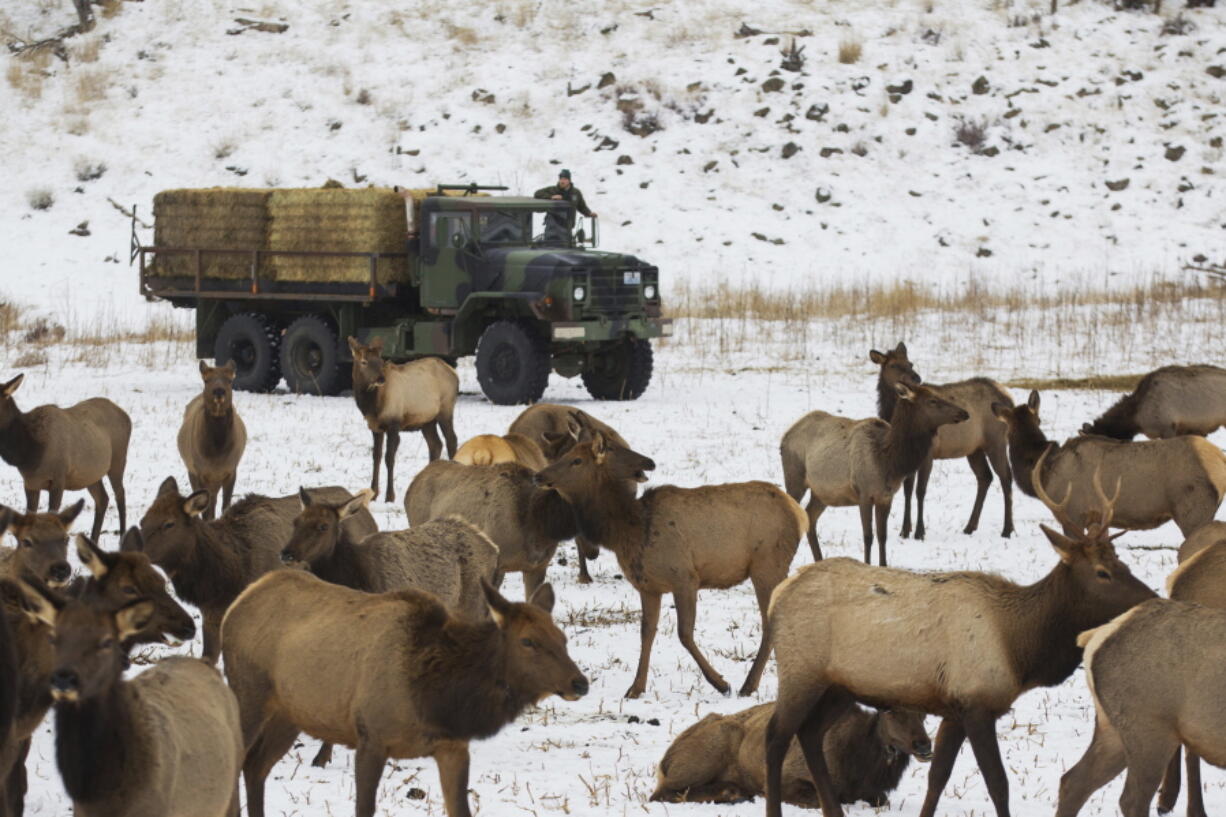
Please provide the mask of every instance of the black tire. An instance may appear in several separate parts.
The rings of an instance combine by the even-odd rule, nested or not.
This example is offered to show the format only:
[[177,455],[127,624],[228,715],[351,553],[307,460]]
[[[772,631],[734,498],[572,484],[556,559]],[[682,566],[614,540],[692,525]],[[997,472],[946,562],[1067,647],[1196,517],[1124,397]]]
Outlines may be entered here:
[[635,400],[643,394],[650,382],[653,369],[653,352],[649,341],[644,339],[630,339],[619,343],[609,351],[596,356],[592,363],[581,375],[585,386],[593,398],[600,400]]
[[526,323],[509,320],[500,320],[488,326],[479,339],[476,355],[477,377],[483,392],[491,402],[501,405],[531,404],[539,400],[544,393],[551,367],[550,352],[547,342]]
[[281,380],[278,351],[280,337],[271,321],[264,315],[256,313],[240,313],[232,316],[223,323],[217,335],[214,346],[215,365],[221,366],[231,360],[235,362],[237,373],[233,387],[242,391],[261,392],[271,391]]
[[337,395],[347,387],[346,366],[341,360],[338,337],[328,320],[318,315],[307,315],[297,319],[290,324],[281,340],[280,367],[289,389],[292,393],[318,395]]

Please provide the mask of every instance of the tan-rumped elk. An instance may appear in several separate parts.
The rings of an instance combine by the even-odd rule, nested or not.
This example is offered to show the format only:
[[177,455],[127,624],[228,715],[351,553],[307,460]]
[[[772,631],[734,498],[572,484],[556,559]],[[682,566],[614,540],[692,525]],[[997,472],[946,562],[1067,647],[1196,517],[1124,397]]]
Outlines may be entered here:
[[438,434],[441,428],[449,459],[455,456],[457,445],[453,417],[459,389],[459,379],[455,369],[438,357],[429,357],[398,364],[382,359],[383,339],[378,337],[365,346],[352,336],[347,341],[353,357],[352,376],[354,398],[372,434],[372,472],[371,489],[377,497],[379,490],[379,468],[386,436],[387,440],[386,459],[387,482],[386,501],[394,501],[394,465],[402,431],[420,430],[426,442],[431,463],[440,458],[443,446]]
[[453,458],[457,462],[467,465],[489,465],[510,462],[517,463],[533,471],[541,469],[548,464],[539,445],[531,439],[521,434],[509,433],[505,435],[483,434],[471,438],[461,445]]
[[806,508],[808,541],[815,560],[823,558],[816,532],[816,522],[827,507],[859,506],[866,562],[870,562],[875,517],[879,564],[886,565],[887,523],[893,499],[904,478],[913,472],[929,454],[937,430],[944,425],[963,423],[970,416],[966,410],[924,386],[911,387],[899,382],[893,388],[897,395],[890,423],[876,418],[856,420],[817,411],[809,412],[789,428],[782,438],[780,449],[786,492],[798,503],[808,491],[810,498]]
[[1183,436],[1162,440],[1127,442],[1096,436],[1073,437],[1059,445],[1047,439],[1040,426],[1040,394],[1032,390],[1026,403],[1015,408],[997,404],[993,410],[1008,426],[1011,459],[1018,486],[1027,495],[1036,496],[1033,474],[1041,466],[1042,483],[1054,497],[1071,491],[1066,512],[1073,528],[1088,526],[1099,506],[1090,478],[1098,471],[1104,484],[1120,483],[1122,494],[1111,523],[1117,528],[1132,530],[1150,529],[1172,520],[1185,536],[1212,520],[1226,492],[1226,454],[1201,436]]
[[123,481],[132,423],[127,414],[111,401],[104,398],[91,398],[66,408],[46,404],[22,413],[12,396],[23,382],[23,374],[0,386],[0,459],[17,468],[23,479],[28,513],[38,511],[40,491],[48,491],[48,510],[59,511],[64,491],[87,490],[94,501],[95,512],[91,536],[96,540],[100,535],[109,498],[103,483],[104,478],[109,480],[118,510],[120,531],[126,528],[126,502]]
[[[1154,599],[1083,635],[1078,641],[1085,647],[1087,678],[1096,709],[1094,735],[1084,755],[1061,779],[1056,817],[1075,817],[1089,796],[1127,768],[1127,776],[1119,804],[1123,817],[1146,817],[1169,763],[1182,744],[1187,747],[1189,758],[1200,757],[1218,767],[1226,767],[1226,710],[1222,708],[1221,691],[1226,683],[1226,610],[1173,600]],[[1189,787],[1199,791],[1199,763],[1190,767]],[[1189,814],[1197,813],[1190,797]]]
[[1098,418],[1082,427],[1082,434],[1098,435],[1130,441],[1139,433],[1151,439],[1163,439],[1185,434],[1206,436],[1226,424],[1226,369],[1211,365],[1164,366],[1144,376],[1134,390],[1120,399]]
[[498,569],[493,584],[498,587],[507,572],[522,572],[526,598],[544,583],[547,569],[560,542],[574,537],[578,529],[574,512],[570,504],[555,492],[534,484],[534,472],[513,462],[489,466],[466,466],[453,461],[440,460],[429,464],[414,478],[405,496],[405,508],[410,525],[414,528],[427,522],[454,516],[471,523],[491,539],[498,549]]
[[199,366],[204,390],[188,403],[177,438],[179,453],[186,467],[193,491],[204,490],[208,492],[209,502],[203,514],[204,519],[213,519],[219,492],[223,511],[230,506],[239,463],[244,452],[247,438],[245,426],[233,403],[233,383],[236,372],[234,360],[219,367],[210,367],[201,360]]
[[[173,477],[164,480],[154,501],[140,522],[140,536],[124,544],[142,550],[154,564],[163,569],[172,581],[177,597],[197,607],[202,615],[203,659],[214,663],[219,653],[219,628],[226,609],[249,583],[268,571],[282,568],[280,554],[293,531],[293,521],[302,507],[298,494],[275,498],[251,494],[239,500],[214,521],[201,518],[209,499],[207,491],[198,490],[184,496]],[[358,540],[378,530],[373,518],[364,508],[345,521],[346,533]],[[333,486],[309,490],[320,500],[338,502],[351,498],[344,488]]]
[[0,505],[0,539],[7,530],[16,541],[16,548],[0,548],[0,573],[16,579],[28,574],[54,588],[64,587],[72,577],[72,569],[67,560],[70,526],[83,509],[83,499],[65,509],[55,512],[39,512],[23,514]]
[[1226,541],[1226,522],[1213,521],[1201,526],[1188,534],[1178,551],[1178,561],[1181,565],[1201,550],[1211,545]]
[[[792,738],[797,735],[825,817],[842,815],[822,751],[824,733],[853,699],[879,707],[906,707],[942,717],[920,817],[932,817],[962,743],[968,738],[998,816],[1008,816],[1008,781],[996,738],[995,723],[1027,689],[1062,683],[1082,660],[1076,636],[1155,596],[1118,558],[1107,531],[1115,505],[1103,495],[1095,525],[1071,537],[1041,526],[1060,559],[1050,573],[1033,585],[1022,586],[995,575],[977,572],[921,573],[865,565],[847,558],[828,560],[804,567],[777,589],[769,611],[779,677],[778,701],[767,731],[767,817],[781,817],[781,769]],[[1063,509],[1053,505],[1053,513],[1062,518]]]
[[536,474],[538,484],[556,491],[573,505],[580,530],[587,539],[613,551],[627,580],[638,590],[642,605],[640,657],[635,677],[625,696],[635,699],[645,692],[651,651],[658,623],[662,595],[672,593],[676,607],[678,637],[711,685],[724,694],[730,690],[726,681],[707,661],[693,638],[700,589],[726,589],[751,580],[764,624],[760,646],[740,695],[755,692],[769,655],[771,639],[765,623],[771,592],[786,576],[807,523],[803,509],[776,486],[760,481],[686,488],[667,486],[653,488],[637,499],[628,481],[644,482],[656,463],[628,448],[610,446],[599,431],[588,441],[578,443],[562,459]]
[[77,817],[166,817],[173,815],[232,817],[238,813],[238,779],[242,750],[237,702],[217,670],[196,659],[181,656],[167,657],[129,681],[122,678],[128,663],[123,643],[147,626],[155,615],[154,603],[138,597],[118,609],[81,599],[66,600],[40,588],[21,585],[34,614],[54,633],[53,666],[48,686],[56,711],[56,758],[61,777]]
[[[768,702],[730,715],[710,714],[681,733],[669,747],[659,765],[653,801],[733,803],[761,796],[765,793],[765,733],[775,705]],[[863,800],[876,809],[888,805],[888,794],[896,788],[913,755],[926,762],[931,757],[931,743],[924,727],[924,715],[910,710],[869,711],[853,706],[831,726],[824,736],[823,750],[839,803],[850,804]],[[782,790],[784,802],[812,809],[818,806],[816,793],[797,742],[793,739],[784,762]]]
[[434,595],[411,589],[374,595],[327,583],[303,571],[287,570],[267,575],[248,588],[231,607],[222,626],[225,674],[238,699],[246,754],[243,769],[249,817],[264,817],[265,780],[272,767],[291,748],[300,732],[355,748],[356,816],[372,817],[379,781],[388,758],[433,757],[437,764],[447,817],[468,817],[469,741],[494,736],[526,707],[554,694],[571,701],[587,694],[589,683],[567,654],[565,637],[549,616],[555,598],[549,584],[538,588],[528,603],[510,603],[488,584],[484,587],[492,618],[478,623],[452,615]]
[[[921,462],[915,474],[905,477],[903,484],[904,511],[901,535],[904,539],[911,534],[911,501],[913,487],[916,499],[915,539],[925,538],[924,505],[927,487],[934,460],[966,458],[977,481],[976,497],[970,518],[963,532],[970,535],[977,529],[983,505],[995,471],[1000,480],[1004,504],[1003,537],[1010,537],[1014,530],[1012,515],[1012,472],[1008,458],[1006,433],[994,416],[992,406],[996,403],[1012,406],[1012,398],[1001,385],[987,378],[974,378],[952,383],[926,385],[942,397],[967,410],[971,416],[967,422],[943,425],[937,431],[929,457]],[[880,367],[877,389],[879,418],[889,421],[892,416],[897,395],[894,385],[900,382],[912,388],[921,384],[921,378],[909,360],[905,344],[901,342],[889,352],[869,351],[870,360]]]

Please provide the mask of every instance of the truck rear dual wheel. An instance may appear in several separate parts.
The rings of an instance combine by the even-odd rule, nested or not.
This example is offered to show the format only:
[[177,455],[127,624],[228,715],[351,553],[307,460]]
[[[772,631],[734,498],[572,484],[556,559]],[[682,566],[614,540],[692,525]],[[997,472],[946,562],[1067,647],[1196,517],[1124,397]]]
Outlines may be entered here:
[[330,322],[319,315],[307,315],[294,320],[286,330],[280,345],[280,368],[291,393],[318,395],[336,395],[349,386],[350,367],[341,361],[338,337]]
[[635,400],[643,394],[650,382],[653,369],[653,353],[649,340],[632,338],[620,342],[610,350],[596,356],[593,362],[581,375],[585,386],[593,398],[600,400]]
[[484,393],[491,402],[501,405],[529,404],[537,402],[544,393],[550,371],[551,357],[548,343],[527,323],[513,320],[500,320],[489,325],[480,337],[476,353],[476,365],[478,381]]
[[264,315],[257,313],[241,313],[230,316],[220,327],[214,345],[215,364],[220,367],[233,359],[237,370],[233,387],[242,391],[261,392],[271,391],[280,381],[280,374],[278,349],[281,338],[272,322]]

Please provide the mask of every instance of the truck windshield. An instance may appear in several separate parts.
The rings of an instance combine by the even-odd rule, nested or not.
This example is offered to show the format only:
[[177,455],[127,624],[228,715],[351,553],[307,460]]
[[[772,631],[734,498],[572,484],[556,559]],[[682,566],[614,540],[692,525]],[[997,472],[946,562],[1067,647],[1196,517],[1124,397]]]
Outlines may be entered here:
[[570,247],[573,242],[571,231],[573,220],[573,209],[568,203],[535,210],[516,208],[482,210],[477,213],[477,234],[482,245],[511,245],[548,244]]

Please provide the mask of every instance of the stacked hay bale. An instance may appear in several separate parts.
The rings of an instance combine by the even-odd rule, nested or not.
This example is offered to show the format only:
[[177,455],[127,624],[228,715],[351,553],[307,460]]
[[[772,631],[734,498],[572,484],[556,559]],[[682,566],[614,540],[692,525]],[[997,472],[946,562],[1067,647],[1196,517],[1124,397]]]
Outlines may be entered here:
[[[375,279],[381,284],[408,280],[408,265],[404,253],[408,227],[405,200],[394,191],[377,188],[351,189],[331,188],[254,190],[221,188],[165,191],[154,198],[155,245],[168,247],[313,252],[396,253],[401,257],[378,259]],[[367,283],[370,278],[370,259],[360,256],[261,255],[258,277],[281,282],[337,283]],[[202,275],[210,278],[243,279],[251,276],[251,256],[208,253],[202,256]],[[164,253],[154,258],[153,276],[191,276],[195,271],[193,254]]]
[[[268,226],[267,202],[272,191],[240,188],[171,189],[158,193],[154,199],[154,244],[161,247],[251,250],[264,248]],[[202,256],[201,270],[204,277],[231,279],[250,278],[252,256],[240,254],[209,253]],[[195,255],[188,253],[161,253],[154,258],[152,274],[156,276],[195,276]]]

